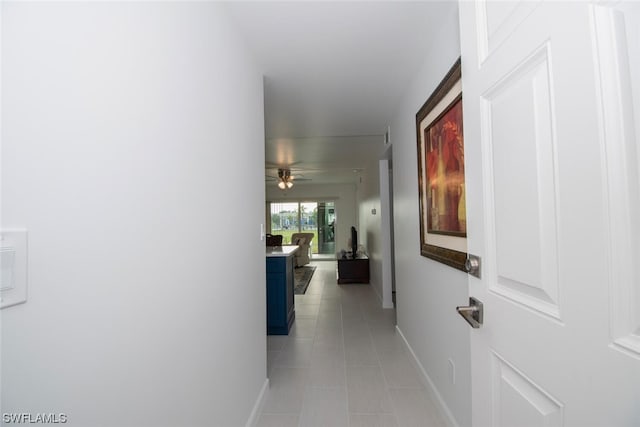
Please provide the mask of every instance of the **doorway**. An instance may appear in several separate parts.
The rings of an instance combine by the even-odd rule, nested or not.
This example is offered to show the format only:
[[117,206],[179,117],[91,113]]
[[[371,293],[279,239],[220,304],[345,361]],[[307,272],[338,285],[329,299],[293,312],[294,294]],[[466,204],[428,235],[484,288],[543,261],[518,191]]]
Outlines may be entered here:
[[324,255],[335,255],[335,221],[336,217],[335,212],[335,206],[334,202],[318,202],[317,214],[318,228],[318,250],[317,254]]

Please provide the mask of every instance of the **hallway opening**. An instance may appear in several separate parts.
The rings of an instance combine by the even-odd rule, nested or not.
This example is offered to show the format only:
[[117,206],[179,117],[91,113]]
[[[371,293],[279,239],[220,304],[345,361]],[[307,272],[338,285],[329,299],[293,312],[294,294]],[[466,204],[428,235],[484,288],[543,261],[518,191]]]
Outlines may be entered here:
[[395,309],[382,309],[379,299],[370,285],[358,284],[340,285],[336,284],[336,262],[313,262],[317,269],[305,294],[295,296],[296,319],[289,335],[267,336],[269,388],[257,426],[409,426],[446,426],[428,394],[397,330]]

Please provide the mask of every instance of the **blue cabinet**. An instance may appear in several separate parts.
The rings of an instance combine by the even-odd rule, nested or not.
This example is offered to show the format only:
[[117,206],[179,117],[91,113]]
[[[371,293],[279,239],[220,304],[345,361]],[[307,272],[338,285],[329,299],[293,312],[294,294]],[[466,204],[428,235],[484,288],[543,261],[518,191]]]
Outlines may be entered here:
[[294,299],[294,256],[266,257],[266,274],[267,322],[267,334],[274,335],[287,335],[295,318]]

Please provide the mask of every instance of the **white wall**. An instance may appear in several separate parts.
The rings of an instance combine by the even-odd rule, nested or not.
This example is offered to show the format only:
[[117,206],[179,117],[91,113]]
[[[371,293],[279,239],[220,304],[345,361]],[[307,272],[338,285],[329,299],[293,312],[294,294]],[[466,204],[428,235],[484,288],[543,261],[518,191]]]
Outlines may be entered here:
[[[450,13],[442,16],[441,29],[430,50],[421,53],[425,59],[423,67],[409,87],[392,120],[394,215],[396,279],[397,323],[440,396],[457,424],[463,426],[471,425],[470,367],[469,326],[456,314],[455,307],[468,302],[467,274],[420,256],[416,131],[415,114],[445,75],[460,54],[457,5],[453,4]],[[455,385],[451,381],[448,358],[455,363]]]
[[290,190],[283,191],[278,188],[275,183],[266,183],[266,200],[270,202],[303,201],[313,201],[317,200],[326,201],[335,201],[336,217],[336,225],[335,233],[336,251],[347,248],[347,241],[350,236],[350,227],[354,225],[358,228],[356,192],[356,184],[296,184]]
[[[363,236],[361,239],[365,247],[369,256],[370,280],[371,285],[382,302],[382,240],[381,229],[382,225],[381,220],[379,165],[377,159],[369,164],[363,172],[362,182],[358,187],[358,198],[359,234]],[[381,135],[379,147],[371,148],[378,151],[383,151],[383,139]],[[376,209],[376,215],[372,214],[372,209]]]
[[229,23],[222,5],[203,3],[3,3],[2,227],[26,227],[29,231],[29,302],[2,311],[2,412],[65,412],[71,426],[117,425],[122,426],[245,425],[266,379],[265,294],[264,245],[259,239],[259,225],[263,220],[264,186],[262,76]]

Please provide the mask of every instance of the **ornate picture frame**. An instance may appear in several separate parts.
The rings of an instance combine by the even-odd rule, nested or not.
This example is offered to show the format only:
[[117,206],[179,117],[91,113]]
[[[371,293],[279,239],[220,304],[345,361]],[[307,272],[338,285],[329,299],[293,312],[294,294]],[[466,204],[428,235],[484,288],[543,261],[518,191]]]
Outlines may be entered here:
[[462,113],[461,62],[459,57],[442,81],[416,114],[416,127],[418,158],[418,181],[420,208],[420,235],[421,255],[443,263],[459,270],[466,271],[465,262],[467,257],[466,234],[466,212],[464,162],[464,145]]

